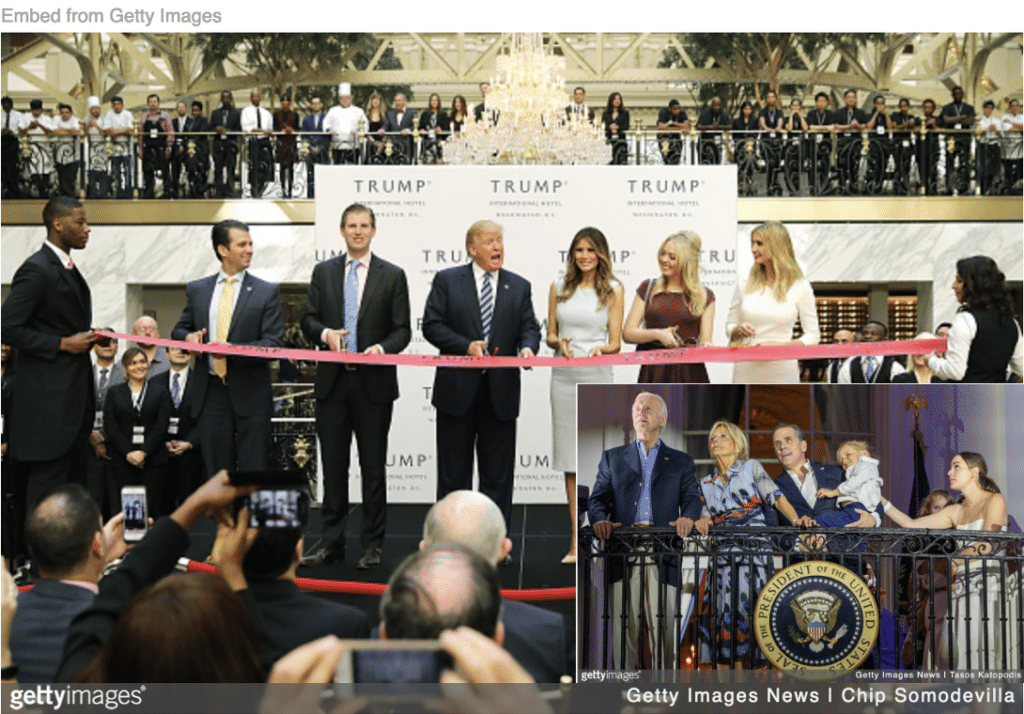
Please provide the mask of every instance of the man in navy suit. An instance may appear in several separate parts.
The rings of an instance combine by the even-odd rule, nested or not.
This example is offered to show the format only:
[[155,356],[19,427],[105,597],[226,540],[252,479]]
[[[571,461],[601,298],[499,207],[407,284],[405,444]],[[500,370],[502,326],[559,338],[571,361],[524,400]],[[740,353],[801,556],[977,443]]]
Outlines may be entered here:
[[193,416],[192,408],[198,381],[190,353],[177,348],[168,348],[166,354],[170,369],[153,378],[170,397],[171,409],[164,447],[169,455],[165,481],[163,513],[172,513],[179,500],[183,500],[204,482],[202,455],[199,446],[199,434],[196,428],[198,421]]
[[0,342],[18,349],[18,374],[12,386],[10,444],[12,455],[27,471],[26,513],[31,513],[47,491],[66,482],[85,481],[84,459],[95,414],[95,396],[89,351],[93,342],[90,288],[70,257],[71,251],[85,248],[90,231],[84,208],[75,198],[59,197],[50,200],[41,212],[48,237],[42,248],[25,260],[14,275],[9,294],[2,307]]
[[43,500],[26,523],[26,540],[40,574],[32,589],[18,594],[18,608],[11,626],[10,646],[13,660],[19,665],[18,681],[25,683],[47,683],[55,680],[68,628],[72,620],[92,603],[105,565],[125,552],[127,547],[123,540],[119,514],[104,527],[97,504],[81,486],[73,484],[61,487]]
[[[819,489],[835,489],[844,479],[844,472],[837,464],[814,465],[807,458],[808,445],[802,429],[794,424],[780,422],[773,431],[773,445],[779,461],[786,471],[776,479],[776,484],[793,507],[798,517],[813,517],[837,510],[836,498],[818,498]],[[874,527],[881,523],[880,511],[875,519],[868,514],[849,527]]]
[[[320,551],[303,560],[303,565],[320,565],[345,559],[345,523],[348,512],[348,479],[352,435],[357,440],[362,481],[362,556],[357,565],[360,570],[380,565],[386,513],[386,460],[393,405],[399,394],[396,366],[392,365],[370,366],[320,362],[317,367],[315,386],[317,430],[324,472],[323,523],[323,544]],[[314,267],[301,325],[307,339],[332,351],[360,352],[367,354],[397,354],[407,347],[412,335],[407,279],[403,270],[369,251],[376,229],[374,211],[361,204],[350,204],[341,215],[341,230],[348,252]]]
[[307,159],[308,168],[307,183],[307,196],[312,199],[315,195],[315,186],[314,181],[315,173],[313,165],[318,164],[328,164],[328,154],[329,138],[324,132],[324,126],[325,114],[322,110],[322,100],[318,97],[313,97],[310,102],[312,112],[303,118],[301,125],[302,138],[306,141],[309,148]]
[[[803,526],[818,525],[812,520],[817,516],[832,512],[838,509],[835,497],[824,497],[822,489],[836,489],[845,478],[843,470],[836,464],[814,465],[807,458],[808,445],[801,427],[783,422],[777,425],[773,433],[773,444],[778,459],[786,471],[774,481],[779,489],[790,503],[801,520],[793,524]],[[875,527],[881,524],[882,512],[880,504],[874,515],[861,511],[861,518],[846,527],[863,528]],[[850,551],[858,548],[854,542],[844,538],[833,536],[826,547],[832,550]],[[860,567],[857,556],[848,555],[838,559],[856,573]],[[785,547],[790,540],[785,539],[780,543]]]
[[389,133],[401,135],[392,138],[396,154],[392,162],[398,164],[407,164],[411,162],[413,144],[411,135],[415,126],[416,112],[408,108],[406,104],[406,96],[400,93],[395,95],[394,102],[394,109],[386,113],[384,125],[378,132],[382,135]]
[[[685,453],[668,447],[660,439],[660,433],[667,422],[667,406],[659,395],[643,391],[636,397],[632,409],[632,420],[637,440],[626,445],[606,450],[602,455],[595,484],[590,497],[588,513],[596,537],[605,542],[616,527],[675,527],[678,537],[687,538],[701,513],[702,503],[693,459]],[[618,653],[625,636],[626,654],[622,669],[638,669],[642,661],[639,651],[641,603],[638,596],[642,577],[646,583],[646,620],[651,639],[652,654],[657,660],[659,649],[664,669],[673,668],[678,645],[672,633],[674,627],[678,562],[675,558],[648,557],[643,565],[630,562],[628,568],[630,584],[628,601],[616,606],[623,596],[621,559],[609,558],[610,577],[614,584],[612,606],[621,608],[629,613],[626,632],[622,634],[619,613],[612,613],[613,627],[612,653]],[[693,560],[683,564],[682,584],[686,587],[693,579]],[[663,605],[664,620],[655,619]]]
[[[530,285],[525,279],[504,269],[503,229],[499,224],[484,219],[473,224],[467,232],[466,247],[473,263],[436,273],[425,306],[422,328],[425,338],[445,355],[532,357],[539,348],[539,326],[534,313]],[[481,491],[501,507],[507,529],[510,523],[514,476],[516,424],[520,403],[520,372],[518,368],[482,369],[440,367],[436,370],[431,399],[436,411],[436,429],[438,476],[437,496],[439,500],[452,491],[471,488],[475,447]]]
[[[252,259],[253,247],[248,225],[236,220],[222,220],[212,228],[212,244],[222,268],[218,273],[189,283],[186,289],[187,304],[172,334],[175,340],[269,347],[282,347],[284,337],[283,316],[278,287],[253,276],[248,270]],[[243,471],[267,469],[272,397],[270,362],[262,358],[204,354],[197,360],[195,396],[191,415],[199,420],[198,433],[208,477],[222,469],[233,470]]]

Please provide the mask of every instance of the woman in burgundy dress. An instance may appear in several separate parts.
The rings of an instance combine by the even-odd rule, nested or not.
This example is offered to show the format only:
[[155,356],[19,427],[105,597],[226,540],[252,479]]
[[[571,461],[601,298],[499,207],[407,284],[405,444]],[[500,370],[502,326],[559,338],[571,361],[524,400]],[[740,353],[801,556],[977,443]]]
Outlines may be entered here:
[[300,127],[299,120],[297,113],[291,109],[291,99],[287,94],[280,97],[281,106],[273,115],[274,132],[279,132],[276,136],[276,160],[280,167],[280,182],[282,193],[282,198],[287,199],[292,198],[292,191],[294,171],[294,165],[298,160],[298,154],[296,138],[293,132],[298,131]]
[[[711,344],[714,319],[714,292],[700,284],[698,266],[702,239],[693,231],[682,231],[668,237],[660,247],[658,256],[661,273],[659,277],[644,281],[638,288],[623,330],[623,340],[637,345],[637,350],[657,350],[688,346],[707,346]],[[638,379],[639,383],[709,383],[706,366],[702,363],[673,363],[642,366]]]

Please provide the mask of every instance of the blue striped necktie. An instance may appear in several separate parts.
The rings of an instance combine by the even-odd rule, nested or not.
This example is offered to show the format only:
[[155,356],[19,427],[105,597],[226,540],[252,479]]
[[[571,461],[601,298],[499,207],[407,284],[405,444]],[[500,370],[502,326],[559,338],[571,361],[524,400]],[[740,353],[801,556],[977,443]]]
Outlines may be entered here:
[[358,280],[357,269],[361,262],[352,259],[346,281],[344,295],[345,319],[345,328],[350,333],[346,336],[347,351],[353,353],[357,351],[358,292]]
[[493,312],[493,293],[489,273],[484,273],[481,289],[480,298],[482,333],[482,339],[486,341],[489,337],[491,328],[491,323]]

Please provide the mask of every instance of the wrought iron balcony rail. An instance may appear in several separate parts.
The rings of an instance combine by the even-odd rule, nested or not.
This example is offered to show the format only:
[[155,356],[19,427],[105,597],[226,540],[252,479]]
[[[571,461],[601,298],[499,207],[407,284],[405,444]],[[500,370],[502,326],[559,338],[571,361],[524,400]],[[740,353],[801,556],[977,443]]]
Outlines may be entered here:
[[692,669],[717,667],[766,667],[755,638],[753,618],[760,589],[773,573],[796,563],[814,560],[837,562],[858,574],[872,590],[880,611],[879,641],[862,667],[876,669],[929,669],[1024,670],[1024,592],[1022,588],[1022,535],[987,531],[826,528],[750,528],[713,526],[706,538],[695,534],[680,539],[673,528],[620,528],[606,541],[598,541],[590,527],[579,530],[582,669]]
[[[168,157],[166,133],[151,137],[133,134],[114,136],[92,134],[4,137],[11,149],[5,148],[4,161],[16,161],[17,171],[4,190],[4,197],[41,198],[60,192],[88,198],[179,197],[311,198],[315,164],[409,165],[445,163],[445,143],[452,133],[424,134],[413,128],[410,132],[364,133],[337,135],[297,131],[289,133],[177,133]],[[608,163],[636,165],[736,165],[740,196],[831,196],[996,195],[1021,193],[1021,135],[1017,132],[994,134],[971,129],[934,131],[770,132],[723,129],[682,132],[635,129],[608,140]],[[295,166],[291,185],[281,186],[281,166]]]

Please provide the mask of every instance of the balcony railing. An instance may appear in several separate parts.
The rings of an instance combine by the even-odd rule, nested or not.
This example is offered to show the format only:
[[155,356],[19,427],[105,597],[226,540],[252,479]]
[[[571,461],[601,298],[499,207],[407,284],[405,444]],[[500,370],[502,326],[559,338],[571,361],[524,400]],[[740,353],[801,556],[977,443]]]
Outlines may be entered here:
[[[60,193],[91,198],[312,198],[316,163],[377,165],[444,164],[445,134],[436,139],[415,133],[358,134],[341,137],[298,132],[269,135],[196,133],[178,134],[169,158],[165,157],[166,137],[38,135],[17,137],[17,172],[4,189],[5,197],[41,198]],[[773,137],[763,132],[731,130],[682,134],[643,130],[627,132],[625,138],[608,143],[608,163],[636,165],[736,165],[740,196],[833,196],[994,195],[1021,193],[1021,136],[993,136],[970,130],[933,132],[779,132]],[[282,167],[293,167],[282,186]]]
[[1024,670],[1024,592],[1021,587],[1022,543],[1020,534],[951,530],[742,528],[717,526],[705,538],[695,534],[681,540],[671,528],[620,528],[604,543],[595,538],[591,527],[579,530],[582,669],[654,669],[755,668],[768,666],[754,635],[754,613],[760,590],[773,573],[798,562],[814,560],[839,562],[860,576],[872,591],[881,615],[878,642],[862,667],[876,669],[927,669]]

